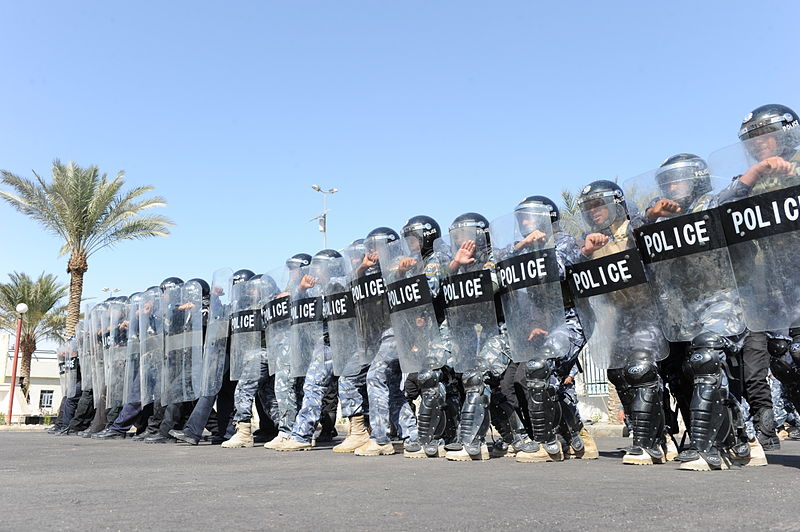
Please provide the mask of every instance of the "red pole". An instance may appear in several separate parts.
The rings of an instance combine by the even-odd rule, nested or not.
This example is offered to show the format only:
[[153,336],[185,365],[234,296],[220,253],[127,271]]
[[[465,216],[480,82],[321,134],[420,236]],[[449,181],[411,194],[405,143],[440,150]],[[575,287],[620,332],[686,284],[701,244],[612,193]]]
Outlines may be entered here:
[[16,378],[18,357],[22,323],[22,315],[18,319],[16,334],[15,347],[13,361],[12,373],[10,390],[7,420],[7,425],[11,425],[11,419],[12,415],[14,394],[16,385]]

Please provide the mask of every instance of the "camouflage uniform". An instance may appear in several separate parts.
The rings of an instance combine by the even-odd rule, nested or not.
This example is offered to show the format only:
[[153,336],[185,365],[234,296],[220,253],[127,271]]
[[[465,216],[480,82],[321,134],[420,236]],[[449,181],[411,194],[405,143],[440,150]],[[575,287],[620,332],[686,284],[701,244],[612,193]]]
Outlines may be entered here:
[[416,423],[412,413],[409,408],[401,414],[402,407],[407,404],[400,386],[402,377],[397,352],[396,344],[392,330],[389,329],[383,332],[377,353],[367,372],[367,389],[369,405],[370,424],[372,431],[371,439],[380,444],[390,443],[390,422],[397,428],[402,438],[414,440],[418,438]]
[[800,422],[797,411],[780,380],[773,376],[770,371],[769,377],[769,381],[771,389],[774,414],[776,425],[780,428],[784,427],[786,423],[795,427],[797,427]]
[[366,398],[367,371],[369,366],[364,365],[357,374],[347,376],[343,375],[339,377],[338,386],[338,392],[342,418],[343,417],[347,418],[358,415],[369,415],[369,404]]
[[264,409],[276,424],[280,416],[280,411],[273,387],[273,380],[269,374],[269,369],[265,354],[262,353],[260,365],[260,375],[259,379],[242,379],[238,381],[234,395],[235,413],[232,421],[239,423],[239,422],[250,423],[252,416],[253,402],[257,395]]
[[291,434],[292,438],[300,442],[309,443],[311,440],[322,410],[322,402],[327,390],[331,386],[333,378],[333,364],[330,346],[324,345],[313,353],[311,362],[307,371],[303,388],[304,394],[301,407],[297,415]]
[[291,433],[297,414],[298,406],[298,395],[295,388],[296,380],[291,377],[291,359],[288,341],[288,331],[287,330],[283,338],[277,340],[279,353],[276,358],[276,370],[274,376],[274,391],[276,400],[278,407],[278,416],[274,420],[280,432],[286,435]]

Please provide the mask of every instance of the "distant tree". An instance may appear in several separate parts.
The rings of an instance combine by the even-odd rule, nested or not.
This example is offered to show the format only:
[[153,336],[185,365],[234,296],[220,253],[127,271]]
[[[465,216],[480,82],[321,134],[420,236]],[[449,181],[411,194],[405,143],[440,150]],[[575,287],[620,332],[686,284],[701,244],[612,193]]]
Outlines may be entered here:
[[84,275],[88,268],[88,257],[99,250],[125,240],[167,236],[172,222],[164,216],[141,214],[146,209],[166,206],[166,201],[160,196],[140,199],[143,195],[153,190],[152,186],[141,186],[122,192],[124,172],[120,171],[111,181],[94,166],[82,168],[73,162],[64,165],[56,158],[51,169],[53,181],[49,183],[34,172],[35,180],[21,178],[5,170],[1,171],[3,183],[13,191],[0,191],[0,196],[21,212],[40,223],[48,231],[62,238],[64,242],[59,256],[69,255],[67,270],[70,277],[68,310],[66,322],[66,334],[71,337],[79,318]]
[[9,273],[10,283],[0,284],[0,328],[16,334],[17,316],[16,305],[24,302],[28,307],[28,312],[24,315],[19,343],[20,343],[21,360],[20,365],[21,388],[27,399],[30,386],[31,358],[37,347],[37,342],[45,340],[60,341],[64,340],[66,325],[66,305],[62,304],[62,300],[68,293],[68,286],[58,283],[56,276],[42,273],[35,281],[24,273]]

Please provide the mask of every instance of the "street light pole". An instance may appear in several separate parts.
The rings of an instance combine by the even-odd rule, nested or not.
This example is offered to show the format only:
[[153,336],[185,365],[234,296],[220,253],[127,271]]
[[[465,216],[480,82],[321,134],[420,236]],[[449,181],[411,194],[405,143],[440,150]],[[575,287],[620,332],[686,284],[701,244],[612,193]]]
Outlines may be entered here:
[[328,189],[327,191],[315,184],[310,186],[314,190],[323,194],[323,212],[310,220],[309,221],[319,220],[319,231],[323,233],[324,248],[327,249],[327,215],[328,211],[327,206],[327,195],[336,193],[339,190],[335,188]]
[[18,314],[14,354],[11,379],[10,384],[8,411],[6,424],[10,426],[12,417],[14,394],[16,386],[16,381],[18,358],[22,325],[23,316],[28,310],[28,306],[24,303],[20,303],[15,307]]

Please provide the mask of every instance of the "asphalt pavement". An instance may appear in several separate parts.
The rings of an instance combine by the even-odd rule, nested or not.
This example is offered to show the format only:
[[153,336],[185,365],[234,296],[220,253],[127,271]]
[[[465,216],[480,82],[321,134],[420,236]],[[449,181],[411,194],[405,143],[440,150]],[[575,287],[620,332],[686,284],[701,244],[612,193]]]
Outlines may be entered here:
[[598,438],[600,460],[525,465],[506,458],[474,463],[449,462],[443,459],[405,459],[401,454],[384,457],[360,457],[331,453],[331,444],[304,452],[282,453],[261,449],[225,449],[207,444],[146,444],[130,441],[101,441],[36,433],[0,432],[0,473],[2,480],[0,530],[317,530],[414,530],[538,529],[553,530],[800,530],[797,514],[800,483],[800,442],[784,441],[781,450],[767,454],[771,465],[716,472],[680,472],[675,464],[647,466],[622,466],[620,448],[630,441],[620,438]]

